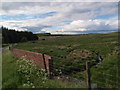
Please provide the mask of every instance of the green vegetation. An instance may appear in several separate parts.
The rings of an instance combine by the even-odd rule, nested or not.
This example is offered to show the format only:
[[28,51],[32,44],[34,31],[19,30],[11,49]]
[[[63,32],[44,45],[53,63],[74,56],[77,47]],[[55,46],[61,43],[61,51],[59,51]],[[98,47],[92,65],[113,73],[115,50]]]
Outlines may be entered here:
[[21,42],[27,42],[28,41],[26,37],[23,37],[21,40]]
[[110,88],[120,88],[120,79],[119,74],[120,76],[120,71],[119,67],[120,69],[120,64],[119,60],[120,56],[120,47],[117,47],[114,52],[110,54],[105,58],[104,59],[104,60],[101,65],[96,66],[92,67],[91,72],[92,70],[92,81],[98,84],[99,87]]
[[38,33],[37,36],[50,36],[52,34],[50,33]]
[[33,63],[26,60],[24,58],[20,59],[16,59],[16,58],[12,56],[11,52],[9,50],[5,50],[3,53],[3,60],[2,64],[3,64],[2,80],[3,78],[2,83],[2,87],[5,88],[81,88],[81,86],[79,85],[73,84],[75,83],[63,82],[55,79],[48,79],[46,76],[48,75],[44,72],[45,70],[38,67],[33,64]]
[[9,29],[2,26],[0,29],[1,32],[2,30],[2,43],[6,44],[11,43],[25,42],[26,41],[38,40],[38,39],[37,35],[33,34],[32,32],[22,31],[16,31],[13,29]]
[[86,59],[87,60],[88,60],[94,64],[97,63],[96,58],[97,58],[96,53],[97,53],[102,56],[103,60],[109,54],[113,52],[115,48],[115,47],[119,45],[118,42],[118,33],[111,33],[107,34],[96,34],[80,35],[76,35],[52,36],[40,36],[38,41],[33,42],[19,43],[19,44],[15,46],[15,48],[27,50],[42,53],[44,53],[53,57],[54,63],[54,67],[57,69],[61,69],[63,73],[68,73],[69,75],[75,72],[76,71],[80,71],[84,70],[85,66]]
[[19,79],[19,78],[17,74],[17,66],[16,61],[17,59],[13,57],[10,51],[6,50],[4,52],[3,50],[2,64],[2,87],[5,88],[17,88],[17,86],[21,83],[18,83]]
[[101,65],[97,66],[92,68],[92,73],[91,71],[92,75],[92,80],[93,82],[98,84],[99,87],[110,88],[120,88],[120,76],[119,78],[120,73],[120,69],[117,68],[120,68],[120,61],[119,63],[118,58],[120,58],[120,56],[115,55],[111,55],[111,56],[106,57],[102,63]]
[[[119,49],[120,44],[118,41],[118,35],[119,33],[115,32],[117,33],[102,34],[98,34],[78,35],[60,35],[42,36],[39,35],[39,40],[35,41],[30,41],[22,43],[18,43],[18,44],[12,47],[25,50],[27,50],[40,53],[44,53],[53,57],[54,65],[54,74],[56,75],[63,75],[80,79],[81,80],[85,81],[86,77],[85,76],[85,62],[90,60],[91,66],[92,83],[94,83],[98,85],[98,87],[103,88],[111,88],[118,87],[118,81],[116,85],[116,80],[118,80],[120,81],[116,76],[120,74],[120,72],[116,70],[119,64],[117,63],[118,61]],[[60,88],[67,87],[80,87],[78,86],[74,86],[74,84],[63,82],[56,80],[51,80],[47,79],[46,84],[42,84],[43,87],[62,87]],[[97,55],[103,56],[102,57],[103,59],[102,64],[98,65],[96,64],[98,63],[97,59]],[[36,79],[32,80],[31,79],[32,83],[37,83],[36,85],[40,83],[42,83],[37,80],[40,80],[35,78]],[[101,74],[99,74],[98,71],[101,72],[103,73]],[[111,75],[112,75],[112,77],[108,76]],[[6,59],[10,59],[8,58],[6,57]],[[105,73],[106,75],[102,74]],[[43,86],[46,85],[47,83],[47,86]],[[114,77],[116,78],[111,78]]]
[[0,90],[2,87],[2,52],[0,52]]

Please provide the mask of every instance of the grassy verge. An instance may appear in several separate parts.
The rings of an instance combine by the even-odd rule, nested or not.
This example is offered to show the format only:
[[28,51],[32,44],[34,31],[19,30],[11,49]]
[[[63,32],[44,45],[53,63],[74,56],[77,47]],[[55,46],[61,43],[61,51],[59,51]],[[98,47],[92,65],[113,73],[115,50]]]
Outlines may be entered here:
[[0,52],[0,90],[2,87],[2,52]]
[[45,77],[45,73],[43,71],[45,70],[41,71],[42,69],[38,68],[40,67],[35,67],[33,63],[29,62],[28,61],[23,59],[19,59],[19,60],[12,56],[11,52],[9,50],[5,50],[3,53],[2,64],[2,68],[3,66],[2,71],[3,71],[2,74],[3,75],[2,80],[3,78],[2,83],[2,87],[5,88],[82,88],[80,87],[82,86],[78,85],[73,84],[75,83],[63,82],[59,80],[47,79],[49,78]]
[[13,57],[10,51],[9,50],[5,50],[3,53],[2,60],[2,87],[5,88],[17,88],[19,83],[18,82],[19,76],[17,74],[17,68],[16,61],[17,59]]
[[94,67],[93,66],[91,70],[92,72],[91,71],[92,78],[92,82],[97,83],[98,87],[103,88],[120,88],[120,76],[119,78],[120,72],[120,68],[119,70],[120,66],[120,62],[118,61],[120,57],[120,56],[116,55],[113,55],[106,57],[102,63],[103,64]]

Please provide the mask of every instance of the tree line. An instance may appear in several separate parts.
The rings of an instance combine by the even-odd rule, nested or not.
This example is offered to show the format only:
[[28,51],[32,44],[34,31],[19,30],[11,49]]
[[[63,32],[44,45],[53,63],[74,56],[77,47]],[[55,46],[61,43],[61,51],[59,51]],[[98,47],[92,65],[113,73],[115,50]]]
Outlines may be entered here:
[[35,40],[39,40],[38,39],[37,35],[32,33],[33,32],[23,31],[17,31],[14,29],[9,29],[5,27],[2,26],[0,29],[1,32],[2,30],[2,43],[14,43],[23,42]]

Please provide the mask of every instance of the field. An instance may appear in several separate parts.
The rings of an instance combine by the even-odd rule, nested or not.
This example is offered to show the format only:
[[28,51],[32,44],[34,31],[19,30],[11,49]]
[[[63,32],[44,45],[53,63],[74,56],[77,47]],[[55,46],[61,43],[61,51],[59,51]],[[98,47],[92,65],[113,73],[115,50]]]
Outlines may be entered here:
[[[37,35],[39,36],[39,40],[35,41],[30,41],[23,43],[18,43],[12,47],[16,48],[36,52],[43,53],[49,55],[53,57],[54,65],[54,72],[56,76],[58,76],[60,71],[62,71],[62,75],[68,76],[74,78],[76,78],[80,80],[86,81],[85,70],[85,62],[88,61],[91,63],[91,71],[92,75],[91,78],[93,83],[97,83],[98,87],[102,88],[103,87],[108,88],[112,88],[117,87],[119,82],[116,84],[111,83],[105,79],[104,80],[100,80],[100,76],[102,78],[104,78],[102,77],[112,79],[107,76],[105,77],[104,76],[103,74],[101,75],[98,74],[97,71],[102,71],[102,73],[105,73],[109,74],[115,77],[116,78],[111,81],[116,83],[116,80],[119,78],[115,76],[118,75],[119,75],[119,71],[117,71],[118,65],[118,48],[120,44],[118,42],[118,33],[111,33],[107,34],[94,34],[76,35],[57,35],[43,36]],[[103,59],[102,64],[98,65],[96,64],[98,63],[97,59],[97,55],[102,56]],[[106,82],[104,85],[97,82],[98,81],[102,83],[106,81]],[[3,70],[5,66],[7,68],[4,64],[5,63],[3,60]],[[5,73],[6,68],[3,73],[5,74],[8,72],[6,71]],[[114,68],[113,66],[115,65],[116,67]],[[100,68],[103,67],[103,69]]]
[[[3,56],[2,61],[3,59],[2,65],[3,69],[2,67],[2,86],[3,90],[5,88],[84,88],[81,86],[73,83],[67,82],[63,82],[59,80],[55,79],[53,80],[49,79],[40,73],[42,72],[38,70],[42,70],[38,67],[35,67],[38,69],[36,70],[32,67],[35,65],[30,62],[27,62],[27,60],[20,60],[12,56],[12,55],[11,51],[7,50],[6,49],[3,53]],[[33,73],[29,73],[30,70]],[[27,79],[26,77],[27,75]]]
[[20,43],[14,47],[17,48],[26,50],[30,50],[31,51],[44,53],[54,57],[56,61],[57,60],[58,60],[62,58],[62,60],[64,59],[65,61],[65,55],[67,59],[68,58],[70,58],[66,56],[69,56],[71,52],[76,53],[78,51],[85,50],[86,48],[86,50],[99,52],[100,54],[104,56],[110,53],[112,53],[117,45],[118,39],[118,34],[116,33],[111,33],[109,34],[96,34],[80,35],[58,36],[42,36],[38,38],[41,38],[37,41],[22,43]]

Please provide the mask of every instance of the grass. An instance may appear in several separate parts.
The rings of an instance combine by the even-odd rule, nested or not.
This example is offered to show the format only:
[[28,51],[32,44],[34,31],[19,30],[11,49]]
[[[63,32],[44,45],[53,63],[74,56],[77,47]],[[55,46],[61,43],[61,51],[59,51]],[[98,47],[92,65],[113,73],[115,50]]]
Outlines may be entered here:
[[[117,43],[113,43],[113,42],[118,41],[118,33],[110,33],[108,34],[97,34],[79,35],[74,35],[56,36],[41,36],[39,37],[40,39],[36,41],[32,42],[34,41],[24,43],[20,43],[15,46],[15,48],[27,50],[35,52],[44,53],[53,57],[55,69],[56,68],[62,69],[62,71],[68,73],[69,75],[71,71],[72,74],[72,69],[74,72],[77,68],[79,72],[85,63],[86,60],[90,60],[92,62],[96,60],[95,52],[94,54],[92,51],[97,52],[104,58],[109,54],[113,52],[114,50],[118,45]],[[88,53],[93,53],[93,55],[90,56],[93,58],[87,58],[89,57],[83,58],[78,57],[83,53],[79,53],[85,50],[87,50],[90,52]],[[85,52],[83,55],[84,56]],[[82,62],[82,66],[81,64]],[[71,65],[72,63],[72,67]],[[46,40],[43,40],[44,39]],[[77,63],[74,63],[75,62]]]
[[19,78],[17,74],[17,68],[16,61],[17,59],[13,57],[10,51],[6,50],[3,52],[2,65],[2,87],[5,88],[5,87],[8,88],[16,88],[19,83],[18,82],[18,78]]
[[0,90],[2,87],[2,52],[0,52]]
[[[69,51],[82,49],[93,50],[100,52],[100,54],[106,54],[111,52],[113,48],[117,45],[116,44],[112,44],[111,42],[116,41],[118,41],[117,33],[112,33],[114,34],[102,34],[104,35],[98,34],[83,35],[79,35],[65,36],[41,36],[39,40],[34,43],[32,42],[20,43],[14,48],[18,48],[32,51],[39,52],[41,52],[58,58],[59,55],[63,55],[65,56],[69,54]],[[46,40],[41,40],[44,38]]]
[[120,64],[118,60],[120,57],[120,56],[116,55],[112,55],[107,57],[106,57],[102,63],[102,64],[98,66],[92,67],[91,72],[92,70],[91,74],[92,72],[92,81],[98,84],[99,87],[104,88],[120,88],[120,79],[119,74],[120,76],[120,69],[119,71],[120,65],[118,64]]
[[[12,56],[11,51],[7,50],[6,49],[3,53],[2,64],[2,68],[3,66],[2,71],[3,71],[2,74],[3,78],[2,76],[2,88],[31,88],[29,84],[28,86],[28,83],[25,83],[29,81],[30,80],[25,79],[25,75],[27,74],[25,74],[21,73],[23,74],[18,73],[19,68],[20,69],[19,66],[20,65],[22,65],[26,68],[22,69],[21,70],[23,72],[25,70],[28,65],[25,64],[25,61],[28,61],[26,60],[22,63],[19,63],[19,65],[18,65],[18,61],[20,62],[20,59],[19,60]],[[36,72],[35,71],[31,71],[35,74],[33,75],[32,76],[32,82],[34,86],[35,84],[35,88],[83,88],[82,86],[74,84],[74,83],[65,82],[59,81],[61,80],[51,79],[47,79],[47,80],[44,84],[41,79],[43,77],[38,78],[40,77],[36,76]],[[28,71],[31,69],[29,68],[27,70]],[[29,75],[30,77],[30,75],[28,72],[27,75]],[[30,67],[32,67],[31,65]],[[40,76],[40,73],[39,74]]]
[[[23,43],[19,43],[12,47],[20,49],[27,50],[40,53],[44,53],[53,57],[54,65],[54,71],[56,74],[56,75],[60,72],[56,72],[60,70],[61,70],[63,75],[67,75],[68,76],[77,78],[82,80],[85,81],[85,63],[86,61],[90,61],[93,65],[93,63],[97,63],[96,58],[96,54],[94,53],[98,53],[103,57],[103,61],[101,65],[98,65],[98,67],[92,67],[92,73],[91,71],[92,77],[92,82],[98,84],[98,87],[113,88],[117,86],[111,82],[107,81],[109,80],[113,80],[111,81],[116,82],[116,75],[118,75],[116,71],[117,67],[113,67],[112,65],[118,65],[117,60],[118,55],[114,53],[114,52],[119,45],[120,47],[120,45],[118,42],[118,33],[116,32],[117,33],[102,34],[98,34],[78,35],[68,35],[58,36],[60,35],[54,36],[41,36],[39,37],[40,39],[36,41],[31,41]],[[8,73],[6,72],[8,71],[12,76],[13,72],[14,72],[14,75],[16,70],[15,58],[13,57],[11,57],[10,52],[8,56],[7,57],[7,53],[3,58],[3,61],[5,57],[7,61],[3,62],[4,65],[5,69],[4,74]],[[56,88],[56,87],[60,88],[81,87],[81,86],[66,82],[62,82],[58,80],[48,80],[47,84],[44,86],[43,84],[43,87],[52,87]],[[115,77],[115,78],[112,79],[108,76],[104,76],[102,75],[97,73],[97,71],[99,71],[103,73],[109,74]],[[39,79],[36,79],[36,82],[35,82],[38,86],[39,88]],[[6,70],[12,68],[15,67],[13,70],[12,75],[11,73],[11,71]],[[15,83],[18,81],[14,82],[13,82],[8,79],[9,81],[7,82]],[[6,78],[10,76],[5,75],[4,77]],[[10,68],[6,65],[11,65]],[[98,83],[101,82],[102,82],[102,84]],[[8,63],[6,64],[4,64],[4,63]],[[100,68],[103,67],[103,69]],[[14,77],[13,80],[15,80]]]

